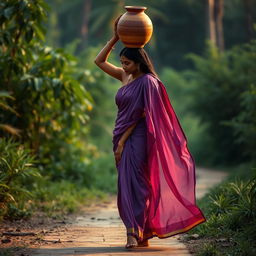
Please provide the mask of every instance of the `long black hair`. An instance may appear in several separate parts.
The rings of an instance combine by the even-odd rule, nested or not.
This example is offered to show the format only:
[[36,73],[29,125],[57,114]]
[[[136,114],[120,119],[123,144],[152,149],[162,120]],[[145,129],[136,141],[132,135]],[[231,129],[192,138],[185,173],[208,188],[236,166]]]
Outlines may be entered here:
[[142,48],[130,48],[126,47],[122,49],[119,55],[120,57],[123,56],[124,56],[130,60],[134,61],[135,63],[139,63],[140,65],[140,70],[144,73],[150,73],[157,77],[158,77],[153,65],[153,64],[145,50]]

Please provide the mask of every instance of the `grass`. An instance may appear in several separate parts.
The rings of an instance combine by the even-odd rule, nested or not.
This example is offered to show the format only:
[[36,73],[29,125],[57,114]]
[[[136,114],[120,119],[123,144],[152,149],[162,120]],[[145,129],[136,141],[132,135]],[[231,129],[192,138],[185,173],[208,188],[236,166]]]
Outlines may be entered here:
[[29,202],[31,210],[40,210],[48,214],[48,216],[53,217],[64,216],[62,215],[73,213],[79,210],[82,206],[86,206],[91,205],[92,201],[99,200],[104,200],[107,194],[97,189],[84,187],[70,182],[66,180],[63,180],[59,182],[48,182],[45,186],[41,186],[39,189],[34,192],[35,196],[35,199]]
[[220,256],[220,255],[216,246],[214,243],[210,243],[203,245],[203,246],[199,254],[197,255],[200,256]]
[[30,218],[32,215],[39,212],[44,214],[49,217],[57,218],[61,218],[65,215],[77,212],[84,206],[89,206],[92,202],[105,200],[107,196],[107,193],[95,188],[88,188],[66,180],[62,180],[58,182],[54,182],[43,179],[39,183],[35,182],[35,186],[31,192],[31,198],[25,202],[21,202],[17,204],[12,203],[8,205],[8,211],[5,215],[5,219],[14,220]]
[[[256,238],[256,177],[255,168],[254,170],[247,165],[244,165],[231,171],[229,177],[223,182],[214,188],[213,187],[205,197],[198,201],[198,204],[206,216],[207,222],[200,225],[187,233],[190,234],[197,233],[199,236],[199,240],[195,242],[197,247],[196,251],[198,256],[230,256],[249,256],[256,255],[256,246],[255,242]],[[189,236],[186,239],[190,240]]]
[[76,212],[84,206],[89,205],[92,201],[105,199],[107,193],[116,193],[116,187],[117,173],[114,165],[113,154],[101,154],[97,157],[91,159],[91,161],[86,162],[82,153],[75,148],[71,148],[72,158],[65,156],[61,163],[52,161],[52,163],[42,167],[34,157],[29,149],[22,145],[12,140],[2,139],[0,142],[0,150],[1,154],[0,165],[0,222],[4,220],[16,220],[29,218],[36,212],[44,212],[50,217],[57,217]]

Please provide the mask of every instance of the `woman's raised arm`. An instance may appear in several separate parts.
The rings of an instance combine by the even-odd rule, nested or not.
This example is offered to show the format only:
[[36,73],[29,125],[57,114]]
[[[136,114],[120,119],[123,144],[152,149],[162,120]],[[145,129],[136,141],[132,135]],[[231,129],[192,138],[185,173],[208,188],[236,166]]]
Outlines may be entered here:
[[109,55],[113,47],[119,39],[119,38],[116,31],[117,23],[119,19],[121,16],[115,20],[115,33],[114,35],[107,43],[99,53],[95,59],[95,64],[105,72],[115,78],[121,81],[123,80],[123,76],[125,73],[123,69],[112,64],[107,61]]

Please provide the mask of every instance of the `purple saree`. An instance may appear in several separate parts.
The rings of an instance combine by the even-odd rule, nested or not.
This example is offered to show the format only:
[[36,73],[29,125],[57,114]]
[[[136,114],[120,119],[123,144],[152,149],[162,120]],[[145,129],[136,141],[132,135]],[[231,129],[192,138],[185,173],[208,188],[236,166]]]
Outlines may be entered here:
[[[145,74],[126,85],[118,89],[115,100],[118,107],[118,112],[113,133],[113,151],[115,152],[119,140],[123,134],[132,124],[137,123],[137,124],[125,143],[120,162],[116,165],[118,172],[118,192],[117,203],[120,216],[127,229],[127,233],[136,236],[140,241],[156,236],[160,238],[165,238],[188,230],[202,222],[206,221],[204,215],[196,205],[195,198],[195,166],[194,161],[187,147],[187,141],[177,118],[171,104],[165,88],[161,81],[150,74]],[[146,116],[142,117],[144,111]]]

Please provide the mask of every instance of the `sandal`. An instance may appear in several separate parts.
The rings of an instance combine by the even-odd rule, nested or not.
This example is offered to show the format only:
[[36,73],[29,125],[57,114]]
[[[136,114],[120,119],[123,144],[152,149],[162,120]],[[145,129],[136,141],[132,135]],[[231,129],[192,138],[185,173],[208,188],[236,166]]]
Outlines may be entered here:
[[139,241],[138,243],[138,247],[148,247],[149,245],[149,244],[148,240],[143,240],[145,241]]
[[132,236],[128,235],[130,236],[127,236],[127,243],[125,247],[125,248],[129,249],[127,248],[133,248],[138,246],[138,243],[136,238]]

